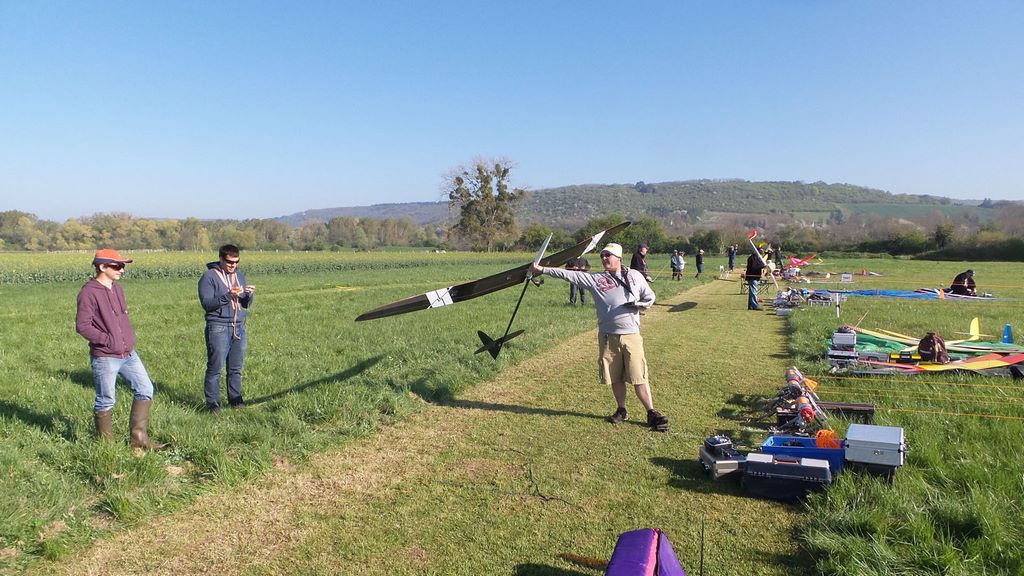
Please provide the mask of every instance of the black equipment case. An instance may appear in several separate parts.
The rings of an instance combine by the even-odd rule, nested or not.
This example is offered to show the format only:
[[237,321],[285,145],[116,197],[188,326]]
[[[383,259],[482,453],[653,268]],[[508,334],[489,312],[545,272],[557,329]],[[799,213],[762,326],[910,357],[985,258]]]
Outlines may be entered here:
[[738,480],[742,472],[746,457],[735,449],[731,440],[728,436],[719,435],[706,438],[703,445],[700,449],[698,460],[712,479],[717,480]]
[[822,489],[833,481],[828,460],[797,457],[779,454],[749,453],[740,484],[750,495],[774,500],[791,501],[805,497],[810,491]]

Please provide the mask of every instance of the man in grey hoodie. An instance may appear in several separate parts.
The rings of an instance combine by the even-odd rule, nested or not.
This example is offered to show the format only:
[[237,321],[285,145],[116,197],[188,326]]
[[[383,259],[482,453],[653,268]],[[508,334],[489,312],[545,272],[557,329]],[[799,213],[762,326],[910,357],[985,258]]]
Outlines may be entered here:
[[627,384],[631,384],[637,397],[647,412],[647,424],[655,431],[668,431],[668,419],[654,408],[649,384],[648,371],[640,328],[640,312],[654,304],[655,296],[644,276],[639,271],[622,266],[622,246],[611,242],[601,251],[602,272],[591,273],[544,267],[534,264],[530,271],[535,275],[543,274],[569,281],[590,291],[594,299],[599,330],[599,373],[602,384],[610,384],[618,407],[608,420],[616,425],[628,419],[626,407]]
[[221,376],[226,364],[228,399],[231,407],[239,408],[245,405],[242,393],[242,374],[247,343],[245,320],[254,297],[255,286],[246,284],[245,274],[239,270],[240,250],[236,245],[227,244],[220,248],[218,261],[208,263],[206,272],[201,276],[198,286],[199,300],[205,312],[206,325],[205,334],[207,353],[207,365],[204,382],[204,392],[207,409],[214,414],[220,413],[221,405]]

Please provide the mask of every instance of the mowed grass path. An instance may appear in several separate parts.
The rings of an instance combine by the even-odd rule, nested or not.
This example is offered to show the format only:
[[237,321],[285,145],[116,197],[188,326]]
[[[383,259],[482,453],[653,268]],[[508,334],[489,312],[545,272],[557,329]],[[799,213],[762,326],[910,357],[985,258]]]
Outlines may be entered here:
[[[672,432],[657,435],[640,424],[644,412],[631,394],[631,422],[613,427],[603,419],[614,407],[610,391],[596,381],[596,331],[590,331],[524,361],[444,405],[434,405],[351,445],[319,454],[297,467],[282,459],[271,474],[257,482],[204,495],[183,510],[124,531],[63,562],[35,566],[41,571],[71,574],[595,574],[599,572],[564,559],[562,553],[607,560],[621,531],[656,526],[667,531],[686,570],[698,573],[701,523],[704,518],[707,574],[730,575],[810,573],[811,560],[800,555],[795,534],[803,508],[746,498],[735,485],[709,482],[695,459],[703,437],[724,429],[741,442],[761,439],[731,417],[738,397],[769,395],[779,388],[787,361],[784,319],[764,313],[747,312],[736,282],[714,281],[657,304],[642,320],[656,405],[671,418]],[[594,316],[591,307],[578,313]]]

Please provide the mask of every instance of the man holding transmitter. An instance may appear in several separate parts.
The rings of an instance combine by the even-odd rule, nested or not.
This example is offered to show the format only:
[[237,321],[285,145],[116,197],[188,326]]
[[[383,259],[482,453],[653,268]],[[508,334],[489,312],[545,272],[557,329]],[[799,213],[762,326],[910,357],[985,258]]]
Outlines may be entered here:
[[615,425],[629,419],[626,407],[627,383],[632,385],[637,397],[647,412],[647,422],[653,431],[668,431],[668,419],[654,408],[648,378],[648,370],[640,329],[640,310],[649,308],[655,302],[655,295],[644,276],[639,271],[622,266],[622,246],[611,242],[600,253],[604,271],[593,273],[543,267],[535,263],[531,268],[532,275],[543,274],[569,281],[590,291],[594,298],[599,330],[599,367],[600,379],[603,384],[610,384],[618,409],[607,419]]
[[207,270],[201,277],[198,284],[199,299],[204,310],[206,319],[205,336],[207,355],[207,364],[204,383],[205,400],[208,411],[213,414],[219,413],[221,408],[221,375],[226,363],[228,400],[231,408],[239,408],[245,405],[242,393],[242,374],[247,343],[245,320],[254,297],[255,286],[247,285],[244,273],[238,270],[240,251],[236,245],[228,244],[219,248],[219,260],[207,264]]

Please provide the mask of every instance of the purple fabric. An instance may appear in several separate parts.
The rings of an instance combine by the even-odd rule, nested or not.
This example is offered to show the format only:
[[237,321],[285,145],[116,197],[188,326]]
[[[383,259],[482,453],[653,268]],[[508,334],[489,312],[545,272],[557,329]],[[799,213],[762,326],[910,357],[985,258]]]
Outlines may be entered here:
[[657,562],[657,531],[653,529],[642,529],[623,533],[619,537],[606,571],[606,576],[654,576]]
[[605,574],[609,576],[686,576],[668,539],[659,529],[641,529],[624,533],[620,535]]
[[681,565],[667,537],[664,533],[659,531],[657,576],[687,576]]

